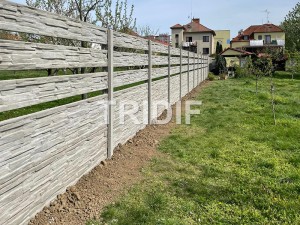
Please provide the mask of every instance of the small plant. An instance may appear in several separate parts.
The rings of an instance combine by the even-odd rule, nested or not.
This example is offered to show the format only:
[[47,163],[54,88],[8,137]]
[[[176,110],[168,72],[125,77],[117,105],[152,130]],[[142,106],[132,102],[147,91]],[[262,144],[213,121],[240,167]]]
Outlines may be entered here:
[[292,78],[293,80],[295,75],[295,74],[300,72],[300,53],[298,52],[294,52],[296,53],[290,53],[289,55],[289,59],[286,66],[286,70],[289,72],[291,72]]
[[208,75],[208,79],[211,81],[215,80],[215,75],[214,74],[210,72]]

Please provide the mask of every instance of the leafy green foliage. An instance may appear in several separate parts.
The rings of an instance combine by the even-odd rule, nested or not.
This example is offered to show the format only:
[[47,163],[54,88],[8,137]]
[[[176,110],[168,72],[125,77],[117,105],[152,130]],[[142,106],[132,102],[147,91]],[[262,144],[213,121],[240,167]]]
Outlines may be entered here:
[[217,41],[216,50],[216,54],[215,58],[216,62],[216,68],[214,72],[217,76],[218,75],[226,70],[226,61],[224,57],[219,54],[222,53],[223,49],[222,44],[218,42]]
[[281,25],[284,30],[286,34],[286,49],[292,52],[300,51],[300,41],[299,37],[300,31],[300,2],[298,2],[294,8],[287,14],[284,20]]
[[216,75],[217,75],[225,71],[226,71],[226,62],[225,58],[221,55],[217,55],[216,58]]
[[299,140],[300,126],[299,96],[300,74],[295,75],[295,82],[289,79],[290,74],[282,72],[275,75],[277,106],[277,126],[273,126],[273,122],[269,107],[271,96],[268,86],[270,78],[262,77],[260,84],[264,89],[257,97],[253,95],[254,81],[248,78],[238,79],[231,79],[220,82],[213,82],[203,90],[197,99],[204,101],[201,107],[201,114],[193,116],[191,125],[182,125],[173,130],[170,136],[160,144],[160,151],[165,152],[165,157],[154,159],[151,166],[144,170],[145,180],[132,189],[120,201],[106,208],[102,216],[103,220],[88,222],[91,224],[183,224],[299,224],[300,198],[300,144]]
[[215,75],[213,73],[209,72],[208,77],[209,80],[211,81],[215,80]]
[[223,52],[223,47],[221,43],[217,42],[216,49],[216,53],[217,55]]
[[115,5],[112,4],[112,0],[50,0],[26,0],[27,5],[47,11],[72,18],[78,19],[78,20],[95,24],[99,24],[104,27],[113,29],[114,30],[126,33],[130,33],[136,29],[136,20],[133,16],[134,8],[133,4],[129,9],[127,0],[118,0],[114,2]]

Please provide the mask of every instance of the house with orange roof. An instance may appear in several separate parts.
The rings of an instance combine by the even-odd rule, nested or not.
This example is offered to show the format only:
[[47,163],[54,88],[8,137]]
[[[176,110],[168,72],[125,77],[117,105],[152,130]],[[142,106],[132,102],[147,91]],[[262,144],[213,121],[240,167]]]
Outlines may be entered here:
[[182,47],[183,49],[191,51],[196,53],[208,55],[213,54],[215,53],[215,49],[214,38],[216,34],[215,31],[201,24],[199,18],[194,18],[191,22],[185,25],[177,24],[171,27],[172,35],[171,33],[172,45],[174,47]]
[[236,48],[243,49],[249,52],[258,53],[260,52],[267,47],[284,48],[285,44],[285,33],[280,27],[273,24],[264,24],[262,25],[253,25],[249,27],[245,30],[241,30],[237,36],[231,40],[231,48]]

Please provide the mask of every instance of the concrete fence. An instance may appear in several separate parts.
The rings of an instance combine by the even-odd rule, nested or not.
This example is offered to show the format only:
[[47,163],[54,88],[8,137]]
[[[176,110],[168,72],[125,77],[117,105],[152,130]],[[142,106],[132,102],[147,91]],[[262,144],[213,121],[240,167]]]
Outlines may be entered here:
[[[88,67],[105,68],[102,72],[0,81],[0,112],[8,111],[78,95],[102,90],[104,94],[83,100],[0,122],[0,224],[27,224],[30,219],[70,186],[74,184],[102,161],[113,156],[113,150],[119,143],[123,144],[160,115],[165,108],[160,108],[154,115],[153,102],[164,100],[173,105],[208,77],[208,57],[200,55],[152,42],[139,37],[132,36],[25,6],[5,1],[0,1],[0,30],[35,35],[35,37],[53,37],[89,43],[87,48],[51,43],[42,43],[0,39],[0,78],[3,71],[56,69]],[[138,109],[134,116],[148,123],[135,124],[131,117],[126,119],[124,124],[119,123],[119,104],[126,104],[133,100],[138,101]],[[117,105],[105,105],[104,101],[115,101]],[[116,87],[131,86],[115,92]],[[95,44],[102,48],[92,48]]]

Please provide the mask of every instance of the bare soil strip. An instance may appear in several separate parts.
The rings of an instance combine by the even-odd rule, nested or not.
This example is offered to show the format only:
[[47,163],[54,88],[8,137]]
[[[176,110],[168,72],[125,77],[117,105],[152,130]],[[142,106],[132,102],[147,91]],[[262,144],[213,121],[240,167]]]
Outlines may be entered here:
[[[122,146],[118,146],[115,150],[113,158],[102,163],[95,168],[88,174],[82,177],[75,186],[69,187],[64,194],[58,196],[56,200],[52,202],[50,206],[45,208],[30,221],[30,225],[51,225],[55,224],[60,225],[83,225],[89,220],[99,218],[102,209],[115,201],[131,187],[143,179],[141,170],[148,165],[151,159],[163,155],[157,151],[157,146],[161,140],[167,137],[170,133],[173,127],[176,125],[174,112],[172,121],[165,125],[152,125],[148,126],[143,130],[137,133],[137,135]],[[184,112],[184,104],[186,100],[195,98],[203,87],[207,85],[207,80],[182,99],[182,112]],[[175,111],[174,106],[172,111]]]

